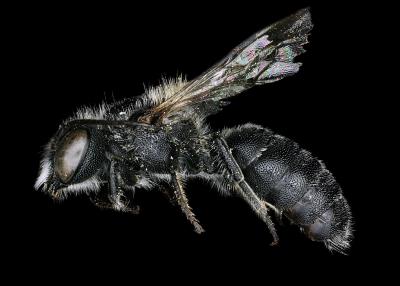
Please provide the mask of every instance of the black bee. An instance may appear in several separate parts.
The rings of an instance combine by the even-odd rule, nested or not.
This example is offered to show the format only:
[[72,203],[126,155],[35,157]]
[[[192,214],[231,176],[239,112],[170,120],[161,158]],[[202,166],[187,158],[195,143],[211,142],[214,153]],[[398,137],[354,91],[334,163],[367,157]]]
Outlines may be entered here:
[[[194,80],[186,81],[181,77],[169,81],[165,80],[160,86],[150,89],[138,97],[101,105],[97,108],[82,108],[71,118],[62,123],[58,131],[45,148],[40,171],[35,187],[51,194],[54,198],[62,199],[71,194],[87,193],[96,205],[134,213],[140,210],[131,203],[137,188],[163,190],[181,209],[199,234],[204,231],[189,205],[184,187],[185,181],[191,178],[201,178],[210,183],[224,194],[240,196],[265,223],[273,237],[273,244],[278,243],[278,236],[267,210],[273,210],[279,217],[283,215],[296,224],[313,240],[322,241],[329,248],[343,253],[348,247],[352,235],[350,210],[339,186],[324,164],[292,141],[260,126],[249,124],[216,132],[210,130],[204,121],[207,116],[217,113],[226,103],[226,99],[254,86],[275,81],[297,73],[301,64],[294,62],[294,58],[305,51],[303,47],[312,28],[311,17],[308,9],[304,9],[265,28],[234,49],[228,56]],[[103,185],[107,185],[105,195]]]

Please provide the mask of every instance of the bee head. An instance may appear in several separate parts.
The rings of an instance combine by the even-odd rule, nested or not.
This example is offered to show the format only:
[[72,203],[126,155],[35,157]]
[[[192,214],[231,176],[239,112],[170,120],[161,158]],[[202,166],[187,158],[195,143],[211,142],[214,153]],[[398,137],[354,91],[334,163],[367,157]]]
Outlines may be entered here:
[[73,121],[68,124],[62,125],[56,134],[46,146],[44,151],[39,174],[35,184],[35,189],[41,189],[57,199],[62,199],[70,194],[74,194],[95,192],[100,189],[101,182],[100,178],[101,174],[104,169],[105,157],[105,141],[102,131],[94,127],[89,127]]

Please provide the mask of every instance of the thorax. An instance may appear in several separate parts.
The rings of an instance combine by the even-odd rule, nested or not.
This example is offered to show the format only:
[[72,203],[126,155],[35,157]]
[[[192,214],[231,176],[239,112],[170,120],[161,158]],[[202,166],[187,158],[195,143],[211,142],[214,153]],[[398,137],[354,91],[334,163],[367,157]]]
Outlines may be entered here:
[[110,140],[114,152],[129,165],[131,170],[135,169],[142,172],[157,173],[167,173],[171,172],[172,168],[178,168],[180,172],[188,174],[194,174],[209,170],[211,163],[210,154],[207,139],[192,120],[185,121],[159,127],[151,125],[140,126],[133,128],[116,128],[111,131]]

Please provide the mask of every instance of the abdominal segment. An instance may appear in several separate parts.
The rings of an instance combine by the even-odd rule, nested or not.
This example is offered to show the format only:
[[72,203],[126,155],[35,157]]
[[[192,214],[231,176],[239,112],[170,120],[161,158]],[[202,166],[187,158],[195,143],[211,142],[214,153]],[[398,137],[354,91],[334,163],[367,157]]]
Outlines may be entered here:
[[273,205],[279,210],[290,220],[301,228],[310,239],[324,242],[329,248],[342,252],[349,247],[349,241],[351,237],[351,216],[350,209],[337,182],[321,161],[312,156],[310,152],[300,148],[297,143],[282,136],[274,134],[268,129],[256,125],[248,124],[241,127],[223,130],[222,135],[231,149],[233,155],[241,168],[247,182],[261,199]]

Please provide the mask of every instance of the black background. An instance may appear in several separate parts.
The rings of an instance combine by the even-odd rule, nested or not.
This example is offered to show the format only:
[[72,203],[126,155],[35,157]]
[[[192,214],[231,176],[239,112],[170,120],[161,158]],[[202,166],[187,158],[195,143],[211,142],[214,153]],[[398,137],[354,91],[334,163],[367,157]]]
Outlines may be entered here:
[[[18,108],[5,111],[17,128],[13,128],[12,150],[22,155],[10,162],[9,193],[13,197],[11,203],[7,203],[8,249],[11,253],[8,264],[19,268],[38,269],[37,276],[65,271],[69,273],[86,272],[106,278],[121,272],[108,267],[124,267],[124,275],[135,275],[143,269],[151,269],[156,277],[161,269],[169,270],[170,276],[191,267],[205,275],[210,268],[218,271],[227,270],[229,275],[236,273],[257,273],[265,281],[271,278],[270,267],[278,266],[283,272],[302,267],[309,270],[306,274],[335,270],[336,276],[343,271],[351,271],[359,264],[365,264],[376,251],[374,241],[378,240],[371,211],[369,170],[365,155],[370,137],[368,117],[371,103],[364,91],[371,88],[368,76],[364,76],[364,46],[373,31],[363,6],[339,3],[321,4],[312,1],[280,2],[264,1],[223,4],[211,3],[158,4],[152,3],[122,7],[94,6],[89,7],[43,6],[16,8],[17,16],[7,23],[11,37],[10,66],[11,84],[10,98]],[[171,77],[184,72],[190,80],[227,54],[229,50],[261,28],[306,6],[311,6],[314,26],[306,54],[298,58],[304,63],[299,74],[281,81],[251,89],[235,99],[223,112],[210,118],[209,123],[215,129],[251,122],[268,127],[276,132],[292,139],[324,161],[341,185],[352,208],[355,222],[355,238],[348,256],[332,254],[321,244],[310,241],[293,226],[286,222],[284,226],[278,226],[281,242],[278,247],[270,248],[271,238],[266,228],[239,199],[220,197],[215,190],[200,182],[188,182],[187,191],[192,207],[206,230],[205,234],[198,236],[179,210],[169,205],[162,195],[149,192],[138,193],[137,199],[143,212],[138,216],[97,209],[85,197],[73,198],[60,204],[52,201],[48,195],[32,190],[37,174],[41,149],[57,129],[60,122],[82,105],[96,105],[104,99],[111,100],[142,94],[144,87],[159,84],[161,76]],[[100,266],[110,269],[100,274],[91,271]],[[284,281],[291,276],[278,276]]]

